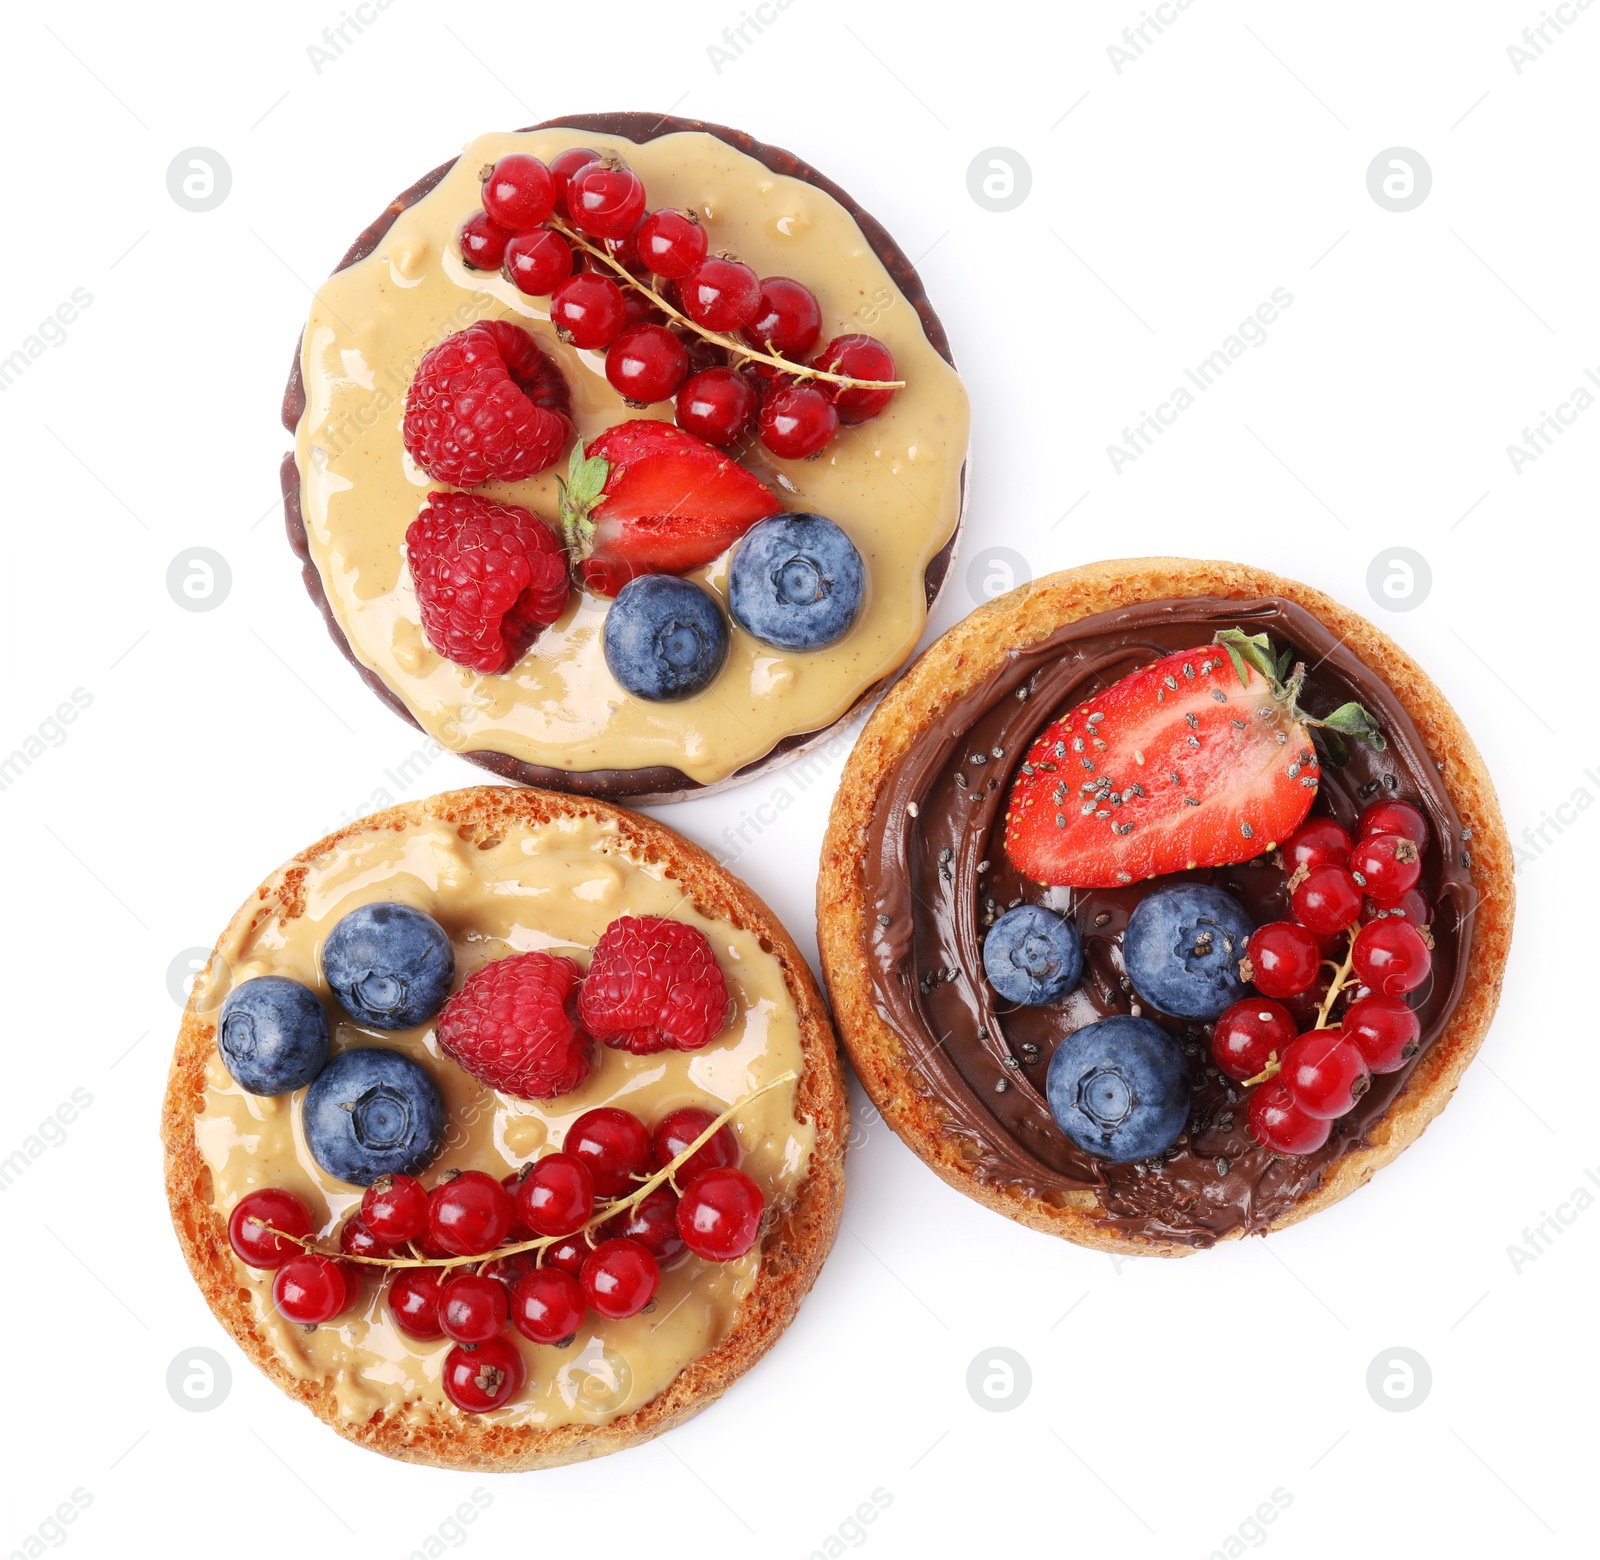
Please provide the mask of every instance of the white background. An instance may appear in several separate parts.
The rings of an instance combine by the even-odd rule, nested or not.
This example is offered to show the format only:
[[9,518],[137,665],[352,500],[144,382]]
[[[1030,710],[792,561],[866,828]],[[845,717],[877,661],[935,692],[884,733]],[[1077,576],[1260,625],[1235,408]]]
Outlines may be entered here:
[[[317,71],[307,51],[342,12],[327,4],[73,7],[14,13],[3,107],[8,206],[0,358],[80,286],[94,301],[4,392],[8,752],[79,688],[93,701],[4,791],[9,1015],[0,1156],[81,1089],[93,1103],[4,1190],[5,1549],[63,1541],[74,1554],[411,1553],[428,1544],[479,1551],[931,1555],[978,1547],[1165,1557],[1262,1547],[1281,1554],[1576,1554],[1590,1528],[1600,1213],[1564,1203],[1596,1166],[1593,899],[1600,819],[1571,800],[1600,794],[1591,660],[1597,408],[1518,474],[1506,447],[1600,366],[1595,289],[1595,95],[1600,9],[1579,12],[1519,74],[1506,53],[1539,4],[1281,6],[1197,0],[1119,72],[1108,55],[1138,4],[949,6],[796,0],[729,60],[709,55],[740,3],[449,6],[396,0]],[[1496,1026],[1445,1116],[1370,1187],[1291,1232],[1174,1262],[1116,1262],[1014,1226],[941,1186],[859,1102],[844,1231],[815,1291],[773,1355],[701,1418],[649,1446],[581,1468],[498,1479],[402,1466],[349,1446],[257,1375],[214,1323],[180,1260],[162,1197],[156,1111],[178,1017],[168,967],[213,936],[270,867],[368,803],[420,741],[357,682],[304,597],[277,513],[278,401],[309,291],[385,201],[477,133],[572,111],[669,109],[745,127],[835,175],[919,258],[975,403],[974,478],[963,553],[933,627],[967,613],[1001,544],[1032,570],[1160,551],[1245,559],[1308,580],[1375,618],[1431,670],[1479,741],[1520,844],[1518,937]],[[773,829],[748,825],[736,865],[812,950],[814,863],[843,747]],[[1106,449],[1278,287],[1294,297],[1268,336],[1120,475]],[[726,855],[725,830],[775,812],[783,775],[664,812]],[[164,1385],[171,1360],[204,1346],[233,1364],[231,1393],[206,1414],[180,1409]],[[213,612],[180,611],[164,584],[170,562],[199,545],[227,559],[232,590]],[[194,145],[219,151],[233,173],[227,200],[198,215],[168,196],[167,166]],[[1386,1412],[1367,1392],[1368,1363],[1403,1346],[1427,1360],[1432,1391],[1412,1412]],[[1368,194],[1368,164],[1398,145],[1431,165],[1432,193],[1406,214]],[[1368,564],[1400,545],[1432,566],[1428,600],[1405,613],[1368,593]],[[995,146],[1032,168],[1028,199],[996,214],[968,195],[968,165]],[[1026,1400],[992,1413],[968,1395],[968,1364],[1004,1346],[1032,1371]],[[1507,1248],[1560,1204],[1574,1222],[1519,1271]],[[448,755],[420,783],[429,791],[484,778]],[[90,1501],[68,1528],[47,1521],[75,1489]],[[451,1524],[475,1489],[488,1504],[470,1527]],[[1277,1489],[1277,1521],[1248,1526]],[[850,1525],[877,1489],[878,1519]]]

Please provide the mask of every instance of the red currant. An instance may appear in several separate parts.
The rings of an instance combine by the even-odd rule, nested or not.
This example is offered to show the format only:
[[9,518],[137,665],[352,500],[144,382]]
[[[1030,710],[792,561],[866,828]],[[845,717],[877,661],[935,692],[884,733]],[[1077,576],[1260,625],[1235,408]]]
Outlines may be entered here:
[[1347,1113],[1370,1086],[1370,1075],[1362,1053],[1338,1028],[1312,1030],[1298,1037],[1282,1052],[1280,1078],[1296,1103],[1306,1114],[1331,1120]]
[[1357,825],[1358,834],[1363,837],[1371,835],[1400,835],[1412,841],[1419,853],[1426,849],[1430,838],[1430,830],[1424,814],[1411,803],[1394,800],[1373,802],[1362,814]]
[[289,1321],[305,1326],[316,1326],[331,1319],[345,1309],[351,1297],[345,1270],[337,1261],[321,1254],[305,1253],[290,1260],[278,1268],[272,1287],[273,1301],[280,1313]]
[[588,1242],[582,1234],[562,1238],[543,1250],[543,1264],[576,1277],[580,1275],[584,1264],[594,1248]]
[[513,1221],[507,1233],[507,1240],[513,1243],[527,1241],[534,1238],[535,1232],[526,1226],[519,1213],[515,1213],[518,1190],[527,1172],[532,1169],[530,1164],[519,1171],[511,1173],[501,1178],[501,1183],[513,1201],[514,1213]]
[[817,342],[821,329],[821,313],[818,301],[810,289],[787,277],[772,277],[761,280],[756,316],[743,330],[744,339],[759,349],[795,360],[801,359]]
[[1393,902],[1416,885],[1421,869],[1420,853],[1412,840],[1400,835],[1373,835],[1363,837],[1352,850],[1349,869],[1361,878],[1368,893],[1376,899]]
[[[366,1226],[360,1214],[350,1215],[341,1228],[340,1235],[340,1249],[343,1255],[380,1258],[392,1256],[395,1252],[393,1246],[375,1236]],[[354,1276],[359,1277],[361,1265],[357,1264]]]
[[573,251],[562,235],[543,227],[512,237],[505,247],[503,268],[506,276],[524,295],[536,297],[548,296],[573,273]]
[[392,1243],[399,1243],[414,1239],[423,1233],[428,1224],[429,1202],[427,1193],[419,1181],[405,1174],[386,1174],[378,1178],[364,1193],[360,1207],[360,1216],[367,1229],[380,1239]]
[[640,259],[654,275],[677,280],[687,275],[690,269],[704,257],[707,247],[707,236],[704,228],[692,212],[664,209],[646,215],[638,231],[637,240]]
[[681,341],[673,332],[657,324],[640,324],[624,330],[611,345],[605,360],[606,377],[614,389],[627,401],[639,408],[672,397],[689,371],[687,353]]
[[1364,919],[1376,919],[1388,916],[1396,916],[1417,927],[1429,926],[1431,922],[1431,910],[1426,900],[1418,890],[1414,888],[1395,899],[1377,899],[1368,894],[1365,904]]
[[269,1188],[247,1194],[233,1207],[228,1226],[229,1241],[238,1258],[247,1265],[260,1270],[275,1270],[302,1252],[302,1247],[269,1232],[268,1226],[287,1235],[308,1236],[311,1231],[311,1216],[304,1203],[292,1193]]
[[525,1376],[524,1359],[516,1345],[502,1335],[474,1347],[456,1346],[446,1356],[442,1372],[442,1387],[452,1403],[465,1412],[480,1413],[500,1408],[520,1390]]
[[585,166],[571,176],[566,187],[566,206],[573,224],[588,236],[601,239],[622,238],[637,226],[644,213],[646,198],[644,185],[631,170],[620,166],[608,166],[605,159]]
[[515,1215],[512,1199],[499,1180],[483,1172],[468,1170],[437,1186],[430,1196],[429,1235],[451,1255],[480,1255],[490,1251],[505,1239]]
[[660,1263],[672,1258],[685,1248],[677,1227],[678,1196],[664,1184],[648,1193],[638,1204],[608,1221],[602,1231],[606,1238],[625,1238],[637,1241]]
[[765,1201],[756,1181],[740,1170],[724,1167],[703,1171],[685,1186],[678,1208],[678,1229],[687,1246],[696,1254],[713,1261],[730,1261],[746,1253],[756,1242]]
[[600,162],[600,154],[588,147],[574,147],[557,154],[549,163],[555,198],[555,210],[562,215],[570,215],[567,203],[567,197],[571,179],[577,173],[591,164]]
[[1297,1036],[1298,1026],[1289,1011],[1277,1002],[1248,998],[1233,1005],[1218,1018],[1212,1036],[1212,1053],[1217,1066],[1230,1078],[1240,1082],[1256,1076]]
[[388,1285],[387,1303],[396,1328],[403,1334],[418,1341],[434,1341],[444,1336],[439,1313],[441,1292],[446,1270],[416,1267],[397,1270]]
[[582,1323],[587,1308],[581,1286],[572,1273],[544,1266],[526,1274],[517,1281],[512,1291],[510,1311],[512,1323],[523,1336],[538,1344],[556,1344],[573,1335]]
[[[838,337],[828,343],[813,361],[812,367],[862,380],[891,380],[896,377],[894,361],[888,347],[872,336],[856,333]],[[829,385],[828,391],[844,424],[856,424],[873,418],[886,407],[895,393],[894,388],[870,389]]]
[[654,1296],[659,1284],[659,1268],[655,1259],[644,1246],[635,1240],[618,1238],[604,1241],[591,1252],[582,1269],[580,1283],[589,1307],[605,1318],[620,1319],[636,1315]]
[[447,1279],[441,1286],[438,1313],[440,1326],[445,1336],[459,1343],[472,1345],[484,1343],[498,1334],[507,1322],[509,1315],[508,1293],[505,1285],[486,1275],[462,1271]]
[[1358,920],[1362,906],[1361,889],[1348,869],[1342,866],[1324,865],[1313,868],[1293,892],[1291,899],[1292,913],[1298,922],[1319,937],[1333,936]]
[[[538,1253],[533,1251],[518,1251],[483,1264],[481,1271],[511,1289],[520,1278],[538,1266]],[[517,1237],[514,1226],[513,1238],[532,1238],[531,1236]]]
[[551,296],[550,318],[562,340],[580,349],[591,350],[605,347],[619,335],[625,322],[625,303],[620,286],[608,277],[591,272],[580,272],[557,286]]
[[[641,325],[665,326],[666,316],[656,309],[647,296],[633,288],[624,288],[624,304],[625,330]],[[687,372],[687,351],[685,351],[685,363]]]
[[570,1151],[549,1154],[534,1163],[517,1188],[516,1209],[523,1223],[537,1236],[563,1236],[575,1233],[587,1222],[593,1212],[594,1181],[588,1164]]
[[685,344],[688,354],[691,375],[697,375],[709,369],[729,366],[727,351],[721,346],[695,333],[688,333],[685,337]]
[[[656,1169],[664,1168],[694,1143],[716,1120],[712,1113],[697,1107],[682,1107],[670,1112],[658,1122],[652,1135],[652,1149]],[[684,1185],[701,1171],[714,1168],[736,1167],[740,1159],[740,1147],[731,1126],[725,1124],[699,1149],[676,1170],[674,1178],[678,1185]]]
[[761,303],[761,281],[751,268],[736,260],[716,255],[704,257],[695,263],[682,279],[679,293],[683,312],[692,320],[710,330],[725,333],[741,329],[754,320]]
[[549,167],[538,158],[525,153],[511,153],[501,157],[486,174],[482,188],[483,207],[492,220],[511,233],[524,233],[538,227],[552,214],[555,201],[555,183]]
[[1342,1029],[1349,1040],[1359,1049],[1372,1073],[1383,1074],[1398,1071],[1414,1057],[1420,1047],[1421,1025],[1417,1013],[1400,997],[1369,995],[1354,1002],[1343,1016]]
[[1328,817],[1314,817],[1306,820],[1284,843],[1282,851],[1285,868],[1291,874],[1302,865],[1310,869],[1327,865],[1345,867],[1352,845],[1350,835],[1337,821]]
[[609,237],[602,240],[601,246],[610,258],[632,274],[638,275],[645,269],[640,254],[638,244],[639,227],[636,226],[621,237]]
[[1331,1121],[1310,1115],[1296,1103],[1281,1079],[1276,1078],[1254,1089],[1249,1103],[1247,1119],[1250,1132],[1261,1144],[1276,1153],[1297,1156],[1312,1153],[1325,1143],[1331,1131]]
[[1304,927],[1291,922],[1279,921],[1258,927],[1251,936],[1247,949],[1247,956],[1253,968],[1251,981],[1264,996],[1276,998],[1296,996],[1310,988],[1317,978],[1321,961],[1320,947],[1312,933]]
[[821,390],[809,385],[780,384],[768,394],[761,407],[759,425],[762,443],[774,454],[784,459],[802,459],[818,453],[832,440],[839,426],[839,416],[835,405]]
[[758,395],[748,375],[727,367],[712,367],[696,373],[683,384],[676,399],[676,421],[681,428],[719,447],[724,447],[737,441],[751,426],[758,408]]
[[1363,985],[1379,995],[1397,997],[1414,990],[1426,980],[1431,970],[1431,952],[1419,932],[1405,920],[1389,917],[1367,924],[1357,935],[1353,951],[1353,969]]
[[463,260],[472,270],[495,271],[501,267],[511,233],[496,223],[484,212],[479,210],[467,218],[459,230],[458,239]]
[[635,1176],[645,1177],[650,1171],[650,1136],[642,1121],[632,1113],[613,1107],[601,1107],[582,1114],[569,1128],[563,1144],[564,1151],[578,1158],[589,1167],[596,1193],[604,1197],[614,1197],[631,1188]]

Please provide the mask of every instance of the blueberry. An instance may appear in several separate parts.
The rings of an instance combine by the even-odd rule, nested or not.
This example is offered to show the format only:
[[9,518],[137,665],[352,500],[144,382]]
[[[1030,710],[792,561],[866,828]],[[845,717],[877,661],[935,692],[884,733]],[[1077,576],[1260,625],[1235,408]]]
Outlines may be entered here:
[[1024,905],[1008,911],[997,920],[983,943],[984,972],[995,991],[1009,1002],[1032,1006],[1053,1003],[1070,991],[1081,977],[1083,961],[1081,937],[1075,924],[1038,905]]
[[717,675],[726,660],[729,644],[728,629],[716,604],[706,592],[692,582],[669,575],[642,575],[630,581],[615,598],[605,618],[603,646],[607,666],[622,688],[638,697],[660,702],[686,698],[703,690]]
[[1193,1020],[1212,1020],[1245,994],[1245,986],[1237,971],[1255,924],[1238,901],[1220,889],[1186,882],[1158,890],[1141,901],[1130,918],[1123,937],[1122,950],[1125,969],[1139,997],[1166,1014]]
[[329,1052],[329,1034],[321,1002],[313,991],[290,978],[269,975],[252,979],[232,989],[223,1004],[218,1032],[218,1049],[232,1077],[248,1093],[271,1096],[291,1092],[309,1084],[325,1066]]
[[407,1030],[434,1016],[449,994],[454,974],[454,953],[449,939],[440,924],[424,913],[404,904],[383,902],[364,905],[341,918],[323,943],[322,973],[346,1011],[359,1022],[385,1030]]
[[1081,1149],[1098,1158],[1119,1164],[1148,1158],[1170,1147],[1187,1125],[1192,1081],[1182,1052],[1175,1040],[1151,1020],[1116,1014],[1071,1033],[1057,1048],[1047,1070],[1046,1093],[1051,1112],[1063,1132]]
[[330,1175],[353,1185],[367,1186],[384,1174],[416,1174],[439,1153],[445,1129],[445,1110],[441,1094],[426,1069],[407,1055],[386,1047],[367,1047],[340,1052],[324,1068],[304,1097],[302,1122],[307,1145],[318,1164]]
[[734,620],[760,641],[783,650],[817,650],[837,642],[852,628],[861,610],[865,583],[864,564],[854,544],[834,522],[816,514],[798,513],[774,517],[758,523],[746,535],[733,558],[728,579],[729,609]]

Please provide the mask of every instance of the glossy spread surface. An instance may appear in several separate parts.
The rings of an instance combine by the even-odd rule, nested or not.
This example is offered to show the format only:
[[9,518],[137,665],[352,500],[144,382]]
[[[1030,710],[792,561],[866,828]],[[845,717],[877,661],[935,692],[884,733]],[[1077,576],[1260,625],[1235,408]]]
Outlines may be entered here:
[[[711,784],[767,754],[783,737],[825,729],[912,652],[925,620],[924,569],[956,529],[969,433],[965,392],[848,212],[822,189],[782,175],[708,134],[684,131],[641,144],[591,132],[554,129],[479,137],[431,192],[399,215],[372,254],[324,282],[313,303],[300,358],[307,402],[295,437],[306,535],[333,614],[359,661],[377,673],[432,735],[457,751],[488,750],[567,772],[670,767]],[[667,403],[641,413],[627,408],[604,378],[603,356],[562,346],[540,301],[526,298],[500,276],[466,270],[453,246],[456,229],[479,204],[479,169],[509,150],[530,151],[546,159],[574,144],[617,150],[645,182],[651,206],[693,207],[707,225],[711,249],[733,252],[764,275],[793,275],[818,294],[824,337],[864,330],[888,344],[905,385],[879,417],[847,429],[814,461],[779,461],[755,444],[740,456],[789,509],[825,513],[848,533],[868,566],[863,616],[847,638],[824,652],[774,651],[733,626],[730,660],[710,689],[684,702],[656,705],[625,694],[605,667],[600,638],[606,602],[582,592],[508,675],[484,677],[438,657],[425,639],[400,543],[432,483],[404,454],[400,433],[405,388],[426,349],[478,319],[510,319],[530,328],[567,377],[581,438],[635,415],[672,416]],[[556,470],[527,481],[478,490],[555,517]],[[721,596],[727,558],[694,575]]]
[[[1134,906],[1164,878],[1120,888],[1070,891],[1022,880],[1004,855],[1004,815],[1013,775],[1039,732],[1066,709],[1161,655],[1210,643],[1217,629],[1236,626],[1294,648],[1312,669],[1301,703],[1315,717],[1356,698],[1376,716],[1389,744],[1383,753],[1352,741],[1344,763],[1325,753],[1316,812],[1330,813],[1348,827],[1375,797],[1398,796],[1421,805],[1433,830],[1419,887],[1434,909],[1432,978],[1411,998],[1421,1017],[1424,1050],[1437,1037],[1459,999],[1470,952],[1473,889],[1460,819],[1412,722],[1387,688],[1313,615],[1285,600],[1233,601],[1201,597],[1141,604],[1068,624],[1029,649],[1011,652],[997,671],[943,713],[896,764],[877,795],[866,855],[868,964],[878,1011],[911,1051],[910,1077],[937,1100],[965,1160],[981,1180],[1060,1206],[1097,1204],[1109,1224],[1137,1237],[1204,1247],[1229,1234],[1262,1230],[1318,1185],[1325,1171],[1379,1122],[1415,1067],[1380,1077],[1320,1150],[1302,1158],[1278,1158],[1256,1143],[1245,1126],[1245,1091],[1211,1065],[1208,1028],[1141,1010],[1176,1034],[1189,1058],[1196,1090],[1188,1129],[1163,1161],[1111,1166],[1082,1153],[1057,1129],[1043,1097],[1046,1067],[1062,1037],[1108,1014],[1130,1012],[1138,1001],[1124,978],[1119,939]],[[1084,936],[1086,965],[1080,987],[1057,1005],[1010,1010],[983,981],[980,943],[993,915],[1023,900],[1070,914]],[[1275,853],[1252,862],[1180,876],[1214,883],[1239,897],[1259,923],[1287,915],[1286,878]]]
[[[674,1107],[693,1104],[717,1113],[802,1062],[799,1023],[779,965],[755,935],[700,916],[661,868],[629,859],[610,824],[592,819],[558,819],[542,826],[510,826],[500,838],[466,839],[446,822],[356,833],[304,872],[301,914],[289,919],[278,911],[223,944],[212,969],[228,971],[204,995],[203,1020],[214,1024],[230,984],[273,973],[309,984],[323,996],[335,1048],[377,1044],[395,1047],[421,1060],[441,1089],[449,1118],[445,1147],[420,1177],[429,1187],[446,1168],[481,1169],[499,1177],[560,1144],[572,1120],[601,1104],[631,1109],[650,1125]],[[594,1070],[579,1089],[546,1106],[502,1097],[440,1055],[431,1024],[397,1034],[363,1028],[344,1015],[320,979],[318,949],[335,922],[359,905],[379,900],[403,901],[434,916],[451,936],[457,959],[456,986],[490,960],[535,949],[562,953],[582,964],[608,922],[622,914],[659,914],[697,924],[709,936],[734,997],[735,1016],[722,1034],[701,1051],[637,1057],[597,1045]],[[665,1268],[653,1310],[619,1322],[591,1315],[565,1350],[514,1339],[526,1357],[528,1382],[515,1401],[489,1418],[541,1426],[604,1423],[647,1402],[727,1334],[758,1270],[760,1245],[738,1261],[716,1265],[687,1253]],[[285,1322],[271,1303],[270,1280],[240,1265],[237,1270],[259,1326],[296,1377],[329,1380],[341,1414],[356,1422],[393,1407],[417,1422],[458,1412],[441,1396],[440,1371],[449,1342],[419,1343],[396,1330],[370,1276],[356,1305],[335,1321],[309,1331]],[[264,1187],[282,1187],[305,1200],[321,1233],[331,1236],[360,1201],[361,1190],[328,1177],[308,1154],[300,1128],[300,1094],[262,1099],[239,1090],[214,1051],[208,1060],[204,1110],[195,1122],[196,1143],[212,1174],[213,1204],[224,1219],[243,1194]],[[761,1096],[734,1118],[744,1168],[763,1186],[770,1208],[792,1194],[807,1170],[815,1131],[794,1117],[792,1084]]]

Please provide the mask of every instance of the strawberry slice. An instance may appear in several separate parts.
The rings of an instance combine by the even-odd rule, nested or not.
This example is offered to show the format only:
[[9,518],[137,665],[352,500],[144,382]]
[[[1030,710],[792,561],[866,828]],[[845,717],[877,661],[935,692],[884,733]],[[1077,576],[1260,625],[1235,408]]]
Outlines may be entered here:
[[1307,726],[1324,726],[1383,747],[1384,739],[1360,704],[1346,704],[1322,721],[1310,718],[1297,706],[1306,668],[1298,665],[1285,683],[1288,655],[1279,663],[1266,636],[1220,631],[1213,646],[1176,652],[1134,672],[1052,723],[1034,743],[1009,796],[1005,845],[1016,868],[1043,884],[1082,888],[1115,886],[1163,874],[1253,859],[1285,839],[1308,813],[1320,779],[1320,763]]
[[682,574],[715,560],[758,521],[781,511],[781,504],[765,486],[728,455],[670,423],[642,418],[610,427],[584,449],[575,446],[561,494],[561,520],[578,582],[602,595],[614,597],[634,576],[655,573]]

